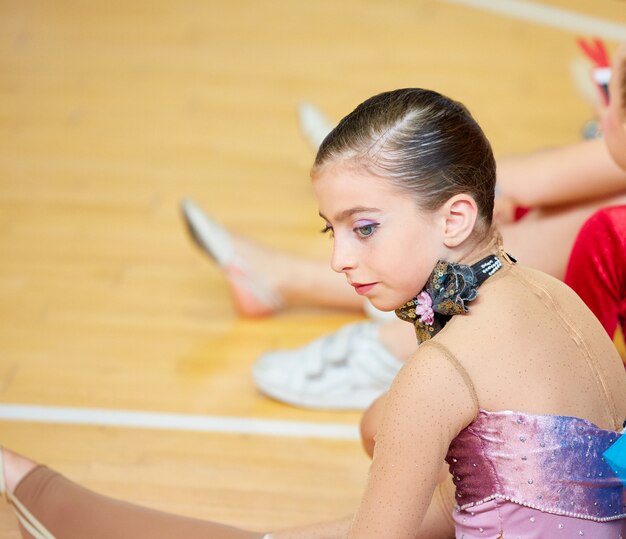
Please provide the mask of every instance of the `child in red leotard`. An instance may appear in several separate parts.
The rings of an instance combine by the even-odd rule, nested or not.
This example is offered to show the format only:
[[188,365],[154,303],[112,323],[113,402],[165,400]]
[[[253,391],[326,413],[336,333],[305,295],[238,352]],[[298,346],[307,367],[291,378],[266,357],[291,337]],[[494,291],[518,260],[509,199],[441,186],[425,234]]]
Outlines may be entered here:
[[[626,322],[626,204],[598,210],[583,226],[576,240],[568,265],[565,280],[581,297],[599,319],[610,336],[614,335],[617,326],[621,325],[623,335]],[[609,89],[610,103],[603,120],[603,129],[607,146],[615,162],[626,171],[626,44],[619,49],[614,63],[613,74]]]

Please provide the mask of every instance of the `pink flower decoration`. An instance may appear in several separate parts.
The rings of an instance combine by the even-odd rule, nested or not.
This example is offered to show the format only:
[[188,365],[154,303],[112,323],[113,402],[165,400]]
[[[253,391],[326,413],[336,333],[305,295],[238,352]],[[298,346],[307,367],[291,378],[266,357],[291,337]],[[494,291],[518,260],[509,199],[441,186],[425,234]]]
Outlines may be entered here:
[[419,320],[425,324],[432,325],[434,321],[434,312],[432,308],[432,299],[430,295],[426,291],[422,291],[415,299],[415,313],[419,316]]

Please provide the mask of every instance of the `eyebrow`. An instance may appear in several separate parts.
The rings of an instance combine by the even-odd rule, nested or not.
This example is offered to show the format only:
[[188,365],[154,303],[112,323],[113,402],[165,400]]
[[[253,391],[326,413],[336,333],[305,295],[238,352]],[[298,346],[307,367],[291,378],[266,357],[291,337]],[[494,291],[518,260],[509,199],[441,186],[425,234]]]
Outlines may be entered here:
[[[378,208],[359,206],[355,206],[355,207],[347,209],[343,211],[336,215],[335,221],[340,222],[353,215],[358,213],[369,212],[378,212],[382,211]],[[320,211],[319,216],[328,221],[330,220],[326,218]]]

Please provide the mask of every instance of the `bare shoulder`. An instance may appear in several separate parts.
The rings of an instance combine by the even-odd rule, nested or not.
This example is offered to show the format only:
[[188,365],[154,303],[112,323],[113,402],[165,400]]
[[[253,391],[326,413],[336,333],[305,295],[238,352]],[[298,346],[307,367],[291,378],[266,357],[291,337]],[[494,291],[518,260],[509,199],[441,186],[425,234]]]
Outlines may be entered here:
[[419,346],[417,350],[405,363],[393,384],[389,393],[389,398],[415,409],[430,410],[433,415],[440,418],[447,417],[453,424],[455,429],[462,428],[471,422],[478,413],[479,405],[473,383],[465,368],[445,346],[433,339]]
[[626,412],[626,402],[620,397],[626,390],[626,376],[623,365],[613,343],[600,323],[574,291],[558,280],[539,271],[521,266],[508,271],[503,277],[486,282],[480,289],[478,299],[471,304],[468,315],[454,317],[437,337],[460,362],[473,382],[482,408],[491,409],[516,409],[582,417],[597,423],[605,418],[604,410],[607,397],[617,403],[618,410]]

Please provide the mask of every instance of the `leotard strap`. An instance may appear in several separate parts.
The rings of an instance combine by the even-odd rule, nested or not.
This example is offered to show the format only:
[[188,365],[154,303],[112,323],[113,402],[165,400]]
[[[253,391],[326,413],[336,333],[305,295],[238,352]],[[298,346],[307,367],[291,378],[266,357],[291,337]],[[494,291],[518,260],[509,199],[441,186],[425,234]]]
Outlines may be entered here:
[[469,391],[477,413],[479,412],[480,408],[478,397],[473,383],[467,371],[446,346],[435,340],[428,340],[420,345],[420,348],[427,347],[435,347],[448,361],[455,369],[461,377]]

